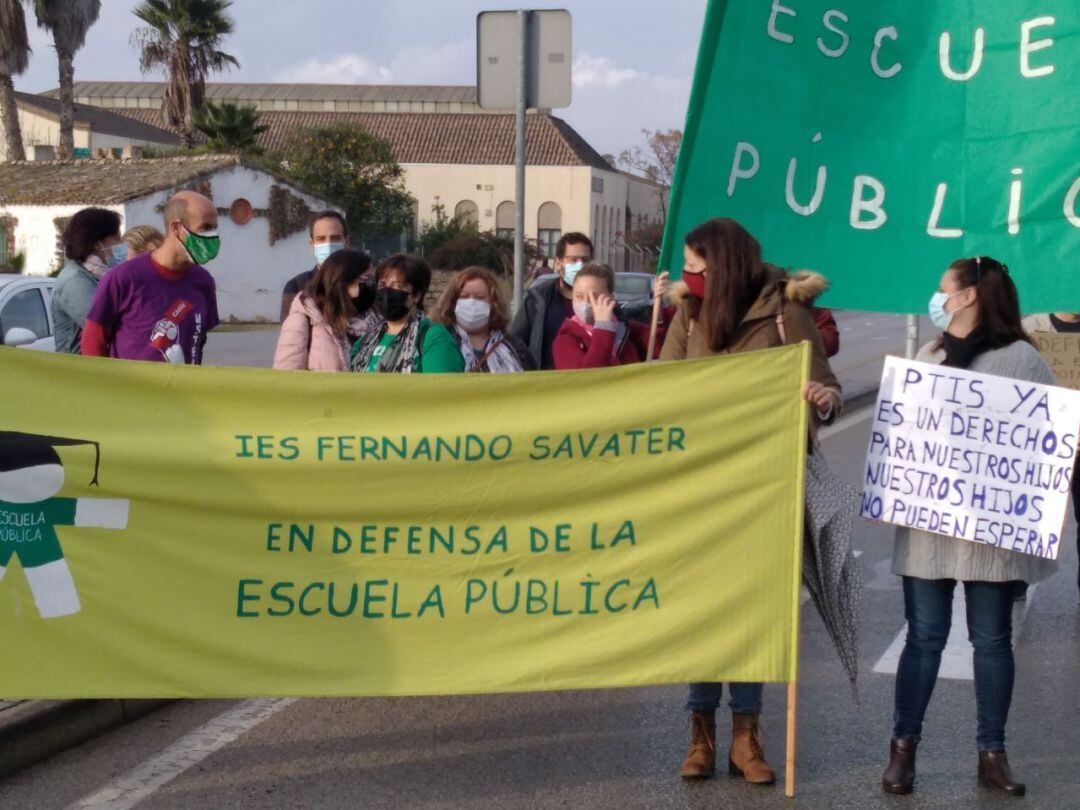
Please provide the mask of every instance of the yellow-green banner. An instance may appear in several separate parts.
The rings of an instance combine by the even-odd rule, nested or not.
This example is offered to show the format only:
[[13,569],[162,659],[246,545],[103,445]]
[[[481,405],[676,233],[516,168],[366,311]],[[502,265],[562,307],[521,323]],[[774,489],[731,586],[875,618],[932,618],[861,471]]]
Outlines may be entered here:
[[8,698],[406,695],[614,687],[703,680],[786,681],[794,680],[806,414],[799,392],[809,364],[805,345],[734,357],[583,372],[512,375],[366,376],[183,367],[59,356],[0,348],[0,694]]

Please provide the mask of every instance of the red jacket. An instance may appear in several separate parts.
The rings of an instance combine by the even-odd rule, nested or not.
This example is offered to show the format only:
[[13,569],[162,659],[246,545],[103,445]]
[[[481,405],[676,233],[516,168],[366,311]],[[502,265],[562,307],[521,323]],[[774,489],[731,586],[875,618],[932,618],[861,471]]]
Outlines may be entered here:
[[[571,317],[564,322],[552,344],[552,353],[556,370],[598,368],[642,362],[646,355],[649,337],[649,326],[635,321],[624,321],[630,331],[625,337],[617,360],[613,357],[617,333],[606,329],[593,329],[592,334]],[[656,349],[658,355],[661,341],[659,334]]]
[[821,335],[827,357],[833,357],[838,353],[840,345],[838,326],[830,309],[814,307],[812,313],[815,323]]

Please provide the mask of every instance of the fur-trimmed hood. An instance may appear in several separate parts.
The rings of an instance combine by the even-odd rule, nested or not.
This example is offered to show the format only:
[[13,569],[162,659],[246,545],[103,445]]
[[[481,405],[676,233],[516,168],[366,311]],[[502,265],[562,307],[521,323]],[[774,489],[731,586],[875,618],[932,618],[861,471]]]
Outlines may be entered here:
[[[770,265],[766,265],[769,272],[769,281],[787,280],[784,286],[786,300],[811,307],[816,299],[828,289],[829,283],[823,275],[809,270],[799,270],[789,274],[777,267]],[[690,295],[689,287],[682,280],[674,284],[669,294],[672,302],[678,304],[686,300]]]

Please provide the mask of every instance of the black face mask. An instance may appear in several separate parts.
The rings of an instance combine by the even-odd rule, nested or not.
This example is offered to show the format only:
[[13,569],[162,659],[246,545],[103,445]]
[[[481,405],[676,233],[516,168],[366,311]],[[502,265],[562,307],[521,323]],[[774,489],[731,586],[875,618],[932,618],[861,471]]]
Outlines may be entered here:
[[394,322],[402,320],[408,313],[411,308],[408,303],[409,293],[385,287],[381,287],[375,292],[374,305],[377,312],[388,321]]
[[366,283],[361,283],[359,296],[351,299],[351,300],[358,314],[362,315],[368,311],[375,304],[376,292],[374,287]]

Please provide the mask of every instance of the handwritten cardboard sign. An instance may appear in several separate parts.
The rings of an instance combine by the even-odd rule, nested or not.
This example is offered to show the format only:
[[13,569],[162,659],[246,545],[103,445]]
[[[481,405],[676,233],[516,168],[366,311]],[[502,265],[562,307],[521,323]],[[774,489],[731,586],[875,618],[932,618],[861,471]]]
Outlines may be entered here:
[[1056,560],[1059,551],[1080,429],[1080,392],[891,357],[886,362],[874,417],[865,470],[861,514],[867,518]]
[[1080,333],[1033,332],[1031,336],[1040,352],[1050,365],[1060,386],[1075,390],[1080,390]]

